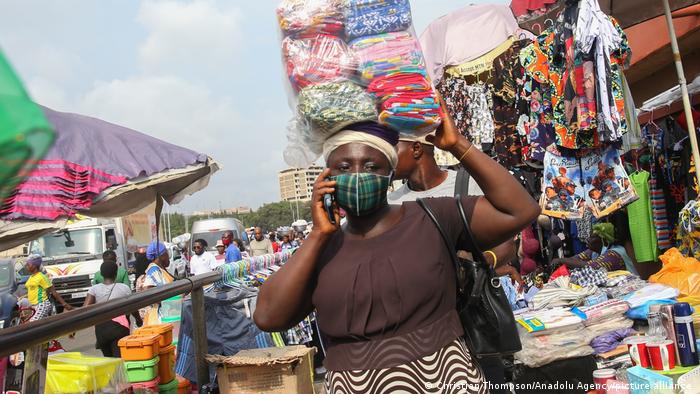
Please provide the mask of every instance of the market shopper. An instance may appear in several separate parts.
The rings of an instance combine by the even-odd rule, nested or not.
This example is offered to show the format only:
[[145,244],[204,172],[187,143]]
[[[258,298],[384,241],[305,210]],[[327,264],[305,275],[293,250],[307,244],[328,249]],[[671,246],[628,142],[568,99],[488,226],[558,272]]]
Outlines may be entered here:
[[190,273],[193,275],[197,275],[213,271],[219,264],[214,255],[207,251],[208,243],[203,239],[198,239],[194,241],[192,248],[194,252],[190,259]]
[[226,259],[225,252],[225,247],[222,240],[217,240],[216,247],[216,251],[215,258],[217,261],[217,265],[220,265],[225,263],[225,257]]
[[273,253],[276,253],[280,251],[280,246],[277,240],[276,234],[273,232],[269,234],[269,239],[271,243],[273,251]]
[[49,316],[53,310],[53,305],[49,297],[50,295],[58,303],[63,306],[64,310],[69,310],[74,309],[56,291],[47,275],[41,271],[42,257],[36,253],[28,257],[25,263],[26,270],[31,274],[25,285],[27,292],[27,296],[28,300],[35,312],[29,321],[34,321],[42,319]]
[[294,249],[294,247],[290,241],[289,235],[284,235],[283,238],[282,242],[280,246],[280,247],[282,251],[286,251]]
[[[426,371],[441,370],[440,383],[468,385],[468,392],[484,393],[488,391],[481,372],[461,338],[463,331],[456,309],[455,275],[449,250],[444,247],[439,233],[423,210],[414,201],[394,206],[387,204],[386,193],[398,159],[394,146],[398,141],[398,134],[372,122],[353,125],[333,136],[323,145],[327,167],[315,182],[312,200],[313,230],[304,244],[280,270],[262,285],[254,318],[257,325],[267,331],[285,330],[293,326],[315,309],[321,331],[328,340],[325,363],[327,391],[379,393],[398,388],[410,392],[424,392],[427,384],[438,383],[435,376]],[[456,130],[450,118],[446,117],[432,142],[436,147],[449,151],[459,159],[486,194],[481,197],[464,197],[461,201],[477,241],[483,249],[491,248],[513,237],[539,214],[539,207],[526,191],[506,170],[477,149]],[[428,202],[455,245],[464,247],[463,227],[454,198],[434,198]],[[342,228],[330,222],[323,205],[323,196],[327,193],[334,193],[337,205],[347,211],[347,222]],[[335,223],[341,222],[336,206]]]
[[[165,246],[162,242],[152,241],[149,245],[146,252],[147,257],[150,262],[144,275],[137,280],[137,291],[142,291],[150,288],[163,286],[172,283],[174,279],[167,270],[170,263],[169,255]],[[158,324],[160,321],[158,314],[159,304],[154,304],[141,310],[141,315],[144,325]]]
[[265,255],[274,253],[272,244],[269,238],[264,237],[263,230],[259,227],[254,228],[254,239],[250,241],[249,246],[253,257]]
[[222,237],[222,241],[225,247],[225,263],[236,262],[242,260],[242,256],[240,251],[238,247],[233,243],[233,236],[234,236],[232,231],[228,230],[229,231],[225,231]]
[[632,260],[627,253],[624,247],[616,241],[615,230],[613,223],[599,223],[592,226],[592,232],[587,241],[587,249],[573,257],[554,259],[552,262],[553,267],[559,266],[565,264],[568,268],[573,269],[586,267],[599,268],[603,268],[609,271],[626,270],[636,275],[637,273]]
[[[101,283],[94,284],[89,290],[83,306],[88,306],[96,303],[100,303],[119,298],[128,297],[131,293],[131,288],[125,284],[118,282],[117,278],[119,269],[115,261],[108,259],[101,264],[100,273],[103,279]],[[109,321],[95,325],[96,348],[101,350],[105,357],[120,357],[120,350],[118,346],[118,341],[122,338],[130,334],[130,324],[127,316],[122,315]]]
[[[131,282],[129,278],[128,272],[122,267],[118,267],[117,263],[117,257],[116,253],[112,250],[106,250],[102,255],[103,262],[113,262],[118,268],[117,271],[116,282],[125,284],[127,286],[131,289]],[[94,275],[93,284],[97,284],[104,283],[104,279],[100,269]]]

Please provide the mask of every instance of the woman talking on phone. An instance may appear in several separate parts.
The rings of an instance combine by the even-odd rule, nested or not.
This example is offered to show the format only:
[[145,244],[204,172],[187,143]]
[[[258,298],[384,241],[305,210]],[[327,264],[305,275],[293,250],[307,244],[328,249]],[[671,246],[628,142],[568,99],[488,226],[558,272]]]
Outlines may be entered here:
[[[271,276],[261,288],[254,317],[256,324],[265,331],[280,331],[294,326],[315,309],[320,329],[326,341],[326,388],[329,393],[449,392],[454,393],[488,393],[482,374],[461,338],[463,331],[456,309],[455,273],[450,254],[434,224],[417,203],[407,202],[399,206],[389,206],[386,196],[398,159],[395,147],[398,141],[398,133],[376,123],[367,122],[352,125],[330,138],[324,145],[326,168],[315,182],[312,199],[313,229],[303,245],[278,272]],[[514,236],[538,216],[539,207],[522,186],[502,167],[477,149],[457,131],[449,116],[444,116],[442,124],[430,142],[457,157],[485,193],[483,197],[466,196],[461,201],[477,242],[484,249],[491,248]],[[427,202],[456,247],[465,243],[463,225],[453,198],[434,198]],[[325,194],[333,194],[335,223],[339,223],[338,206],[347,211],[347,221],[342,227],[331,222],[323,203]]]

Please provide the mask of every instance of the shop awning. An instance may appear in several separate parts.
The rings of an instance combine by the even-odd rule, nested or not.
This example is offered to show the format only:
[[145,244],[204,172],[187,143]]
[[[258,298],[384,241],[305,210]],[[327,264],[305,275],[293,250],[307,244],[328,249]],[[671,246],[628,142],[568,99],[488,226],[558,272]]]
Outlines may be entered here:
[[57,139],[45,157],[23,183],[18,186],[2,208],[3,217],[0,221],[0,250],[11,248],[65,225],[65,220],[80,214],[92,217],[121,217],[135,212],[155,202],[161,207],[163,201],[173,204],[206,187],[212,174],[220,169],[218,163],[206,155],[155,138],[139,132],[95,118],[43,108],[46,117],[56,131]]

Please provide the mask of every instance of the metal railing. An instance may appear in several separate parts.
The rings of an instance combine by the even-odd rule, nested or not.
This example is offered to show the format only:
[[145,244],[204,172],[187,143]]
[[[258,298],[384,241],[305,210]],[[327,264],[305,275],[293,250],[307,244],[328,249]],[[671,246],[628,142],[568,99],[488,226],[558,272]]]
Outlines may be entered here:
[[12,354],[80,330],[85,329],[119,316],[124,315],[174,296],[186,293],[192,293],[193,321],[193,333],[194,351],[197,375],[197,383],[200,387],[209,383],[209,371],[207,363],[204,357],[207,351],[206,323],[204,313],[204,300],[203,287],[218,281],[221,277],[220,272],[210,272],[174,282],[163,286],[132,294],[130,296],[69,311],[40,320],[5,329],[0,330],[0,357],[8,356]]

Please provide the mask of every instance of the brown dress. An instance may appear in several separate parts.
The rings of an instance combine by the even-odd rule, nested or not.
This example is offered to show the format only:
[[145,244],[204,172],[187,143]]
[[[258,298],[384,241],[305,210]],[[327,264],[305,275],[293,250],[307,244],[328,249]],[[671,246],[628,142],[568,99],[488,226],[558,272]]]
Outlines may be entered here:
[[[403,206],[403,217],[397,225],[377,237],[362,240],[338,231],[322,254],[318,265],[313,300],[320,329],[328,343],[326,347],[327,389],[331,392],[393,392],[400,387],[400,392],[486,392],[481,371],[473,362],[460,338],[464,333],[455,308],[456,288],[451,257],[434,225],[416,202],[405,202]],[[462,245],[463,227],[454,198],[435,198],[427,201],[455,245]],[[461,200],[469,219],[478,197],[467,197]],[[452,388],[438,387],[438,383],[453,384]]]

